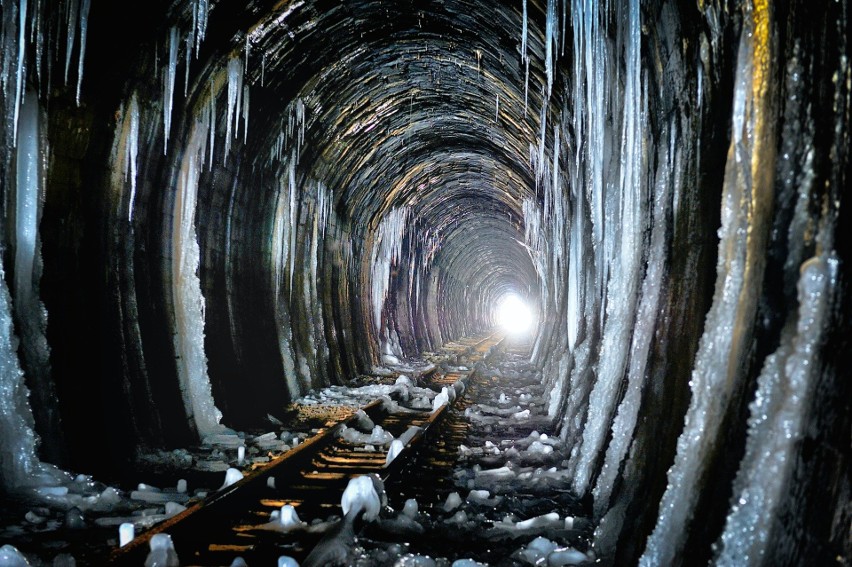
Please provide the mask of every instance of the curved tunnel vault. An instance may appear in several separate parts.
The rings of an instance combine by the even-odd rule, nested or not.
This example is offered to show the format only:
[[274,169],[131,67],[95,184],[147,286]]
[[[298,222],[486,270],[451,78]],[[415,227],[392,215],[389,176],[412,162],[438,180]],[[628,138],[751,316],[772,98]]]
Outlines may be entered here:
[[226,428],[251,428],[303,393],[494,327],[496,302],[509,292],[526,298],[538,320],[531,358],[549,389],[554,430],[571,445],[572,490],[593,502],[598,555],[611,564],[801,564],[850,556],[849,270],[848,206],[850,91],[848,3],[674,2],[407,0],[176,1],[119,7],[92,0],[19,0],[2,3],[3,276],[0,291],[1,485],[10,495],[33,484],[47,464],[114,477],[141,451],[185,446]]

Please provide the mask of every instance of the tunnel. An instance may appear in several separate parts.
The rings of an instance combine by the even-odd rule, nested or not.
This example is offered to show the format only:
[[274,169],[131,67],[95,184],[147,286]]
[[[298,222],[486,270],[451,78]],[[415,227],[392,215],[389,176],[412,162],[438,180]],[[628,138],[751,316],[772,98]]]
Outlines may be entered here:
[[141,455],[180,450],[218,433],[262,428],[303,395],[434,352],[450,342],[500,329],[502,301],[528,308],[527,359],[544,384],[551,433],[568,447],[566,489],[588,504],[596,561],[608,565],[849,565],[852,558],[850,489],[852,308],[850,296],[850,5],[848,1],[676,0],[157,0],[129,3],[100,0],[2,0],[2,213],[0,303],[0,466],[4,521],[0,544],[19,545],[23,513],[79,472],[108,483],[132,479]]

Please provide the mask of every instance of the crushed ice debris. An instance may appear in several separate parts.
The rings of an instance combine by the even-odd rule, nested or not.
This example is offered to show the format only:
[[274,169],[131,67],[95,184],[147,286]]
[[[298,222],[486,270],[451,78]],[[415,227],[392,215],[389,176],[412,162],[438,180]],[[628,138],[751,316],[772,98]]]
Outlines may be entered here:
[[539,536],[513,554],[513,558],[521,560],[528,564],[533,565],[563,566],[572,565],[581,565],[593,562],[593,558],[571,547],[560,547],[554,542],[546,538]]
[[431,557],[409,553],[402,556],[394,563],[394,567],[436,567],[437,563]]
[[362,444],[378,445],[382,446],[390,444],[394,439],[393,435],[386,431],[379,425],[374,426],[372,432],[368,434],[360,432],[355,429],[343,425],[340,430],[339,437],[353,444]]

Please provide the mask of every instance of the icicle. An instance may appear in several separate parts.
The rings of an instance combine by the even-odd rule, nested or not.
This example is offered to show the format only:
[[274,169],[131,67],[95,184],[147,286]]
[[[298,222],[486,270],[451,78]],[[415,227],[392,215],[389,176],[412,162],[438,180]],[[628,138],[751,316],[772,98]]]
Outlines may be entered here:
[[209,160],[208,169],[212,171],[214,156],[214,148],[216,129],[216,93],[214,89],[214,84],[211,78],[210,86],[209,109],[211,120],[209,131]]
[[289,286],[291,297],[292,293],[295,265],[296,232],[295,228],[297,225],[297,199],[296,170],[297,154],[294,147],[289,163],[288,187],[290,220],[290,246],[289,269]]
[[137,174],[137,161],[139,129],[139,110],[137,96],[135,91],[130,100],[127,113],[130,122],[126,145],[124,177],[126,181],[129,174],[131,187],[128,210],[128,221],[132,221],[133,209],[135,201]]
[[208,0],[195,0],[193,14],[193,18],[195,26],[195,49],[196,57],[197,59],[201,41],[205,38],[207,25],[209,8]]
[[499,122],[500,102],[499,92],[496,96],[495,113],[495,122]]
[[247,141],[248,128],[249,108],[249,86],[247,83],[243,88],[243,97],[242,114],[244,129],[244,143],[248,142]]
[[553,68],[555,63],[553,50],[556,19],[556,8],[555,4],[556,0],[548,0],[546,18],[545,43],[545,67],[547,79],[547,97],[549,98],[552,92],[553,76],[554,73]]
[[178,50],[178,28],[172,27],[169,34],[169,55],[168,64],[164,71],[164,92],[163,96],[164,130],[164,155],[167,149],[170,130],[173,101]]
[[[191,58],[194,42],[194,32],[195,28],[193,28],[187,35],[185,42],[185,58],[184,91],[183,91],[185,99],[188,93],[188,88],[190,69]],[[195,17],[194,13],[192,17]]]
[[265,72],[266,58],[266,54],[265,50],[262,54],[261,65],[261,87],[265,86]]
[[[243,73],[242,61],[237,57],[233,57],[228,61],[227,72],[228,79],[227,100],[227,107],[225,153],[226,157],[229,155],[232,135],[232,127],[237,126],[240,113],[239,107],[241,102]],[[233,129],[233,136],[236,136],[238,127]]]
[[28,91],[21,117],[21,133],[17,147],[16,207],[15,212],[15,278],[14,291],[19,300],[24,300],[23,296],[32,294],[33,267],[38,229],[39,192],[38,184],[40,180],[38,165],[40,160],[38,138],[38,100],[34,93]]
[[64,79],[65,83],[67,87],[72,53],[76,37],[77,23],[78,20],[79,6],[78,0],[68,0],[66,7],[66,37],[67,35]]
[[88,23],[88,15],[90,7],[90,0],[81,0],[79,17],[80,27],[80,43],[78,65],[78,80],[76,94],[76,102],[79,107],[80,102],[81,90],[83,76],[83,68],[85,55]]
[[[273,227],[272,258],[273,273],[276,298],[281,296],[284,284],[284,276],[287,270],[291,253],[291,233],[295,234],[295,227],[292,223],[289,183],[289,179],[280,178],[278,183],[279,187],[276,210]],[[288,316],[285,310],[276,310],[279,349],[284,369],[285,380],[289,391],[294,398],[301,393],[301,389],[295,368],[294,355],[291,344],[291,330]]]
[[18,58],[17,62],[16,87],[16,91],[14,107],[14,116],[13,139],[17,141],[18,121],[22,98],[23,80],[25,72],[25,33],[27,6],[27,0],[19,0]]
[[642,254],[642,219],[646,218],[644,185],[640,175],[646,161],[641,151],[644,117],[640,101],[647,98],[640,89],[639,40],[639,0],[632,0],[629,5],[628,19],[618,32],[626,35],[627,55],[622,127],[620,134],[622,160],[617,184],[609,192],[608,210],[613,220],[610,227],[619,229],[617,234],[607,234],[601,261],[612,265],[611,276],[600,284],[606,284],[606,309],[597,379],[590,395],[587,420],[574,481],[574,489],[580,493],[585,492],[606,439],[606,433],[613,415],[618,394],[624,378],[636,310]]

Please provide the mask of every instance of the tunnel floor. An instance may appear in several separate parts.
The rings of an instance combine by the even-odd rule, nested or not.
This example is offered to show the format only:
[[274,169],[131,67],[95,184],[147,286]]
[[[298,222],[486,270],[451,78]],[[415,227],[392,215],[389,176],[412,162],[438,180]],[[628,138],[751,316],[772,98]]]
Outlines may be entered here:
[[[346,565],[450,565],[458,559],[498,566],[532,564],[552,554],[554,564],[574,564],[593,559],[589,551],[592,530],[587,507],[566,489],[568,451],[558,438],[548,436],[553,424],[546,411],[548,402],[540,373],[528,365],[530,344],[505,342],[486,359],[475,364],[476,376],[464,397],[455,405],[440,432],[386,487],[388,505],[379,521],[361,524],[355,542],[348,546]],[[101,500],[103,506],[57,507],[32,507],[22,500],[18,509],[6,511],[0,535],[14,542],[34,565],[54,565],[58,558],[74,557],[78,565],[96,565],[117,543],[118,525],[130,521],[140,534],[169,516],[163,508],[166,501],[188,506],[221,487],[225,469],[233,467],[246,472],[258,468],[329,425],[353,414],[365,401],[358,396],[395,381],[402,372],[415,375],[437,365],[440,370],[469,369],[463,351],[473,343],[461,341],[420,359],[400,364],[393,373],[377,367],[374,375],[362,376],[347,387],[338,386],[312,392],[288,407],[285,423],[271,418],[269,431],[228,433],[191,448],[147,453],[139,458],[136,477],[107,485],[89,477],[78,477],[80,499]],[[417,515],[402,513],[409,498],[417,502]],[[103,495],[115,490],[114,502],[108,506]],[[238,461],[237,444],[245,446],[244,460]],[[334,518],[301,518],[318,524]]]

